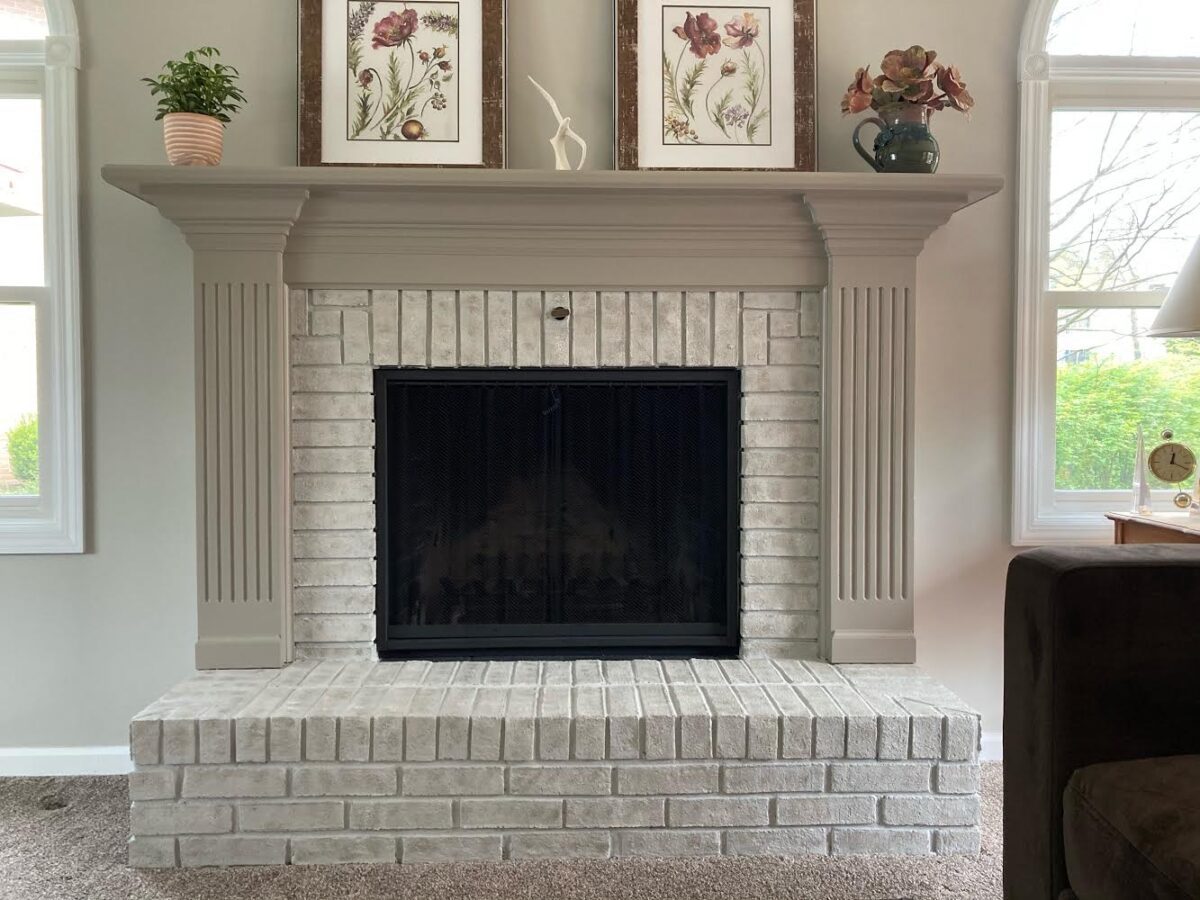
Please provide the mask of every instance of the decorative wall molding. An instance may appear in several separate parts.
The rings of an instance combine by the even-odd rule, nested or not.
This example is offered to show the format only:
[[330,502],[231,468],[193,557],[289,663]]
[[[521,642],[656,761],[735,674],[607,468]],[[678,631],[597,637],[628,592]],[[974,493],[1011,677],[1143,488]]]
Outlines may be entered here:
[[[822,520],[827,573],[861,571],[839,579],[836,597],[826,579],[823,650],[836,661],[912,661],[911,410],[916,259],[928,235],[959,210],[1000,190],[1000,177],[751,172],[551,172],[488,170],[290,168],[274,169],[107,166],[102,173],[110,183],[156,206],[183,230],[196,253],[197,300],[206,284],[264,285],[281,299],[284,287],[313,289],[552,290],[567,285],[579,291],[796,291],[826,288],[826,305],[843,304],[843,316],[824,336],[841,348],[832,358],[839,376],[854,380],[824,412],[822,459],[839,459],[837,493],[827,485]],[[213,647],[207,665],[278,665],[244,651],[278,641],[280,662],[292,654],[286,591],[252,603],[210,598],[201,603],[200,645]],[[286,422],[272,417],[268,453],[286,475]],[[893,480],[888,504],[871,505],[875,518],[855,520],[884,475]],[[230,453],[230,497],[245,493],[246,457]],[[287,584],[279,557],[258,555],[243,564],[270,568],[270,585]],[[901,342],[885,372],[871,350],[884,340]],[[274,535],[288,531],[287,511],[271,500]],[[210,565],[205,542],[228,538],[220,527],[212,533],[201,528],[201,562]],[[199,366],[198,403],[207,400],[209,370]],[[880,428],[894,428],[886,455],[877,450]],[[202,500],[214,475],[202,468],[199,479]]]

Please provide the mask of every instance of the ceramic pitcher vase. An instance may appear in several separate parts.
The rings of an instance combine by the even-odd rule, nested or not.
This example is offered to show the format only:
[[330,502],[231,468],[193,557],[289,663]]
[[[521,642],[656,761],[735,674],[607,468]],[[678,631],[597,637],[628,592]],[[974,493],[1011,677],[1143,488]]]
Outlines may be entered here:
[[[939,146],[929,127],[930,110],[924,106],[906,102],[878,109],[878,115],[860,121],[852,133],[852,142],[858,153],[878,172],[936,173],[940,158]],[[870,123],[878,128],[870,154],[861,144],[859,135],[862,128]]]

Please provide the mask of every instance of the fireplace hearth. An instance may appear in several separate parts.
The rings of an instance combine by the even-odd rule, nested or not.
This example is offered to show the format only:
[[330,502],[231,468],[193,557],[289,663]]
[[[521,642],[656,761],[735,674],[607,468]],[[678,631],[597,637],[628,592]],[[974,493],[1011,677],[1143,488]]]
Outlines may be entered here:
[[381,368],[376,371],[377,648],[382,658],[576,656],[736,656],[738,651],[738,542],[740,375],[736,369],[516,370],[465,369],[438,371]]

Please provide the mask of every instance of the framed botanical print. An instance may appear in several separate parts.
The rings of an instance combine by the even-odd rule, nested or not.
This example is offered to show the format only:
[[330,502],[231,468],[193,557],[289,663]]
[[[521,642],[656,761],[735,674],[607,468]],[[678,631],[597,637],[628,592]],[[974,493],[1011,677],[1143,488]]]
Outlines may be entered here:
[[617,32],[617,157],[619,169],[815,169],[815,0],[753,0],[743,5],[720,2],[707,6],[669,0],[616,0]]
[[300,0],[299,156],[301,165],[504,166],[504,0]]

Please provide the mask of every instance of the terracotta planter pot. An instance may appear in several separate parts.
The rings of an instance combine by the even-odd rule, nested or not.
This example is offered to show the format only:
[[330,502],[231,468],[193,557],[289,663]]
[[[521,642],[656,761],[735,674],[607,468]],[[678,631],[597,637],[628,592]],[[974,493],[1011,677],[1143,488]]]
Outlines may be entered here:
[[216,117],[191,113],[170,113],[163,118],[165,146],[169,163],[175,166],[218,166],[222,158],[224,125]]

